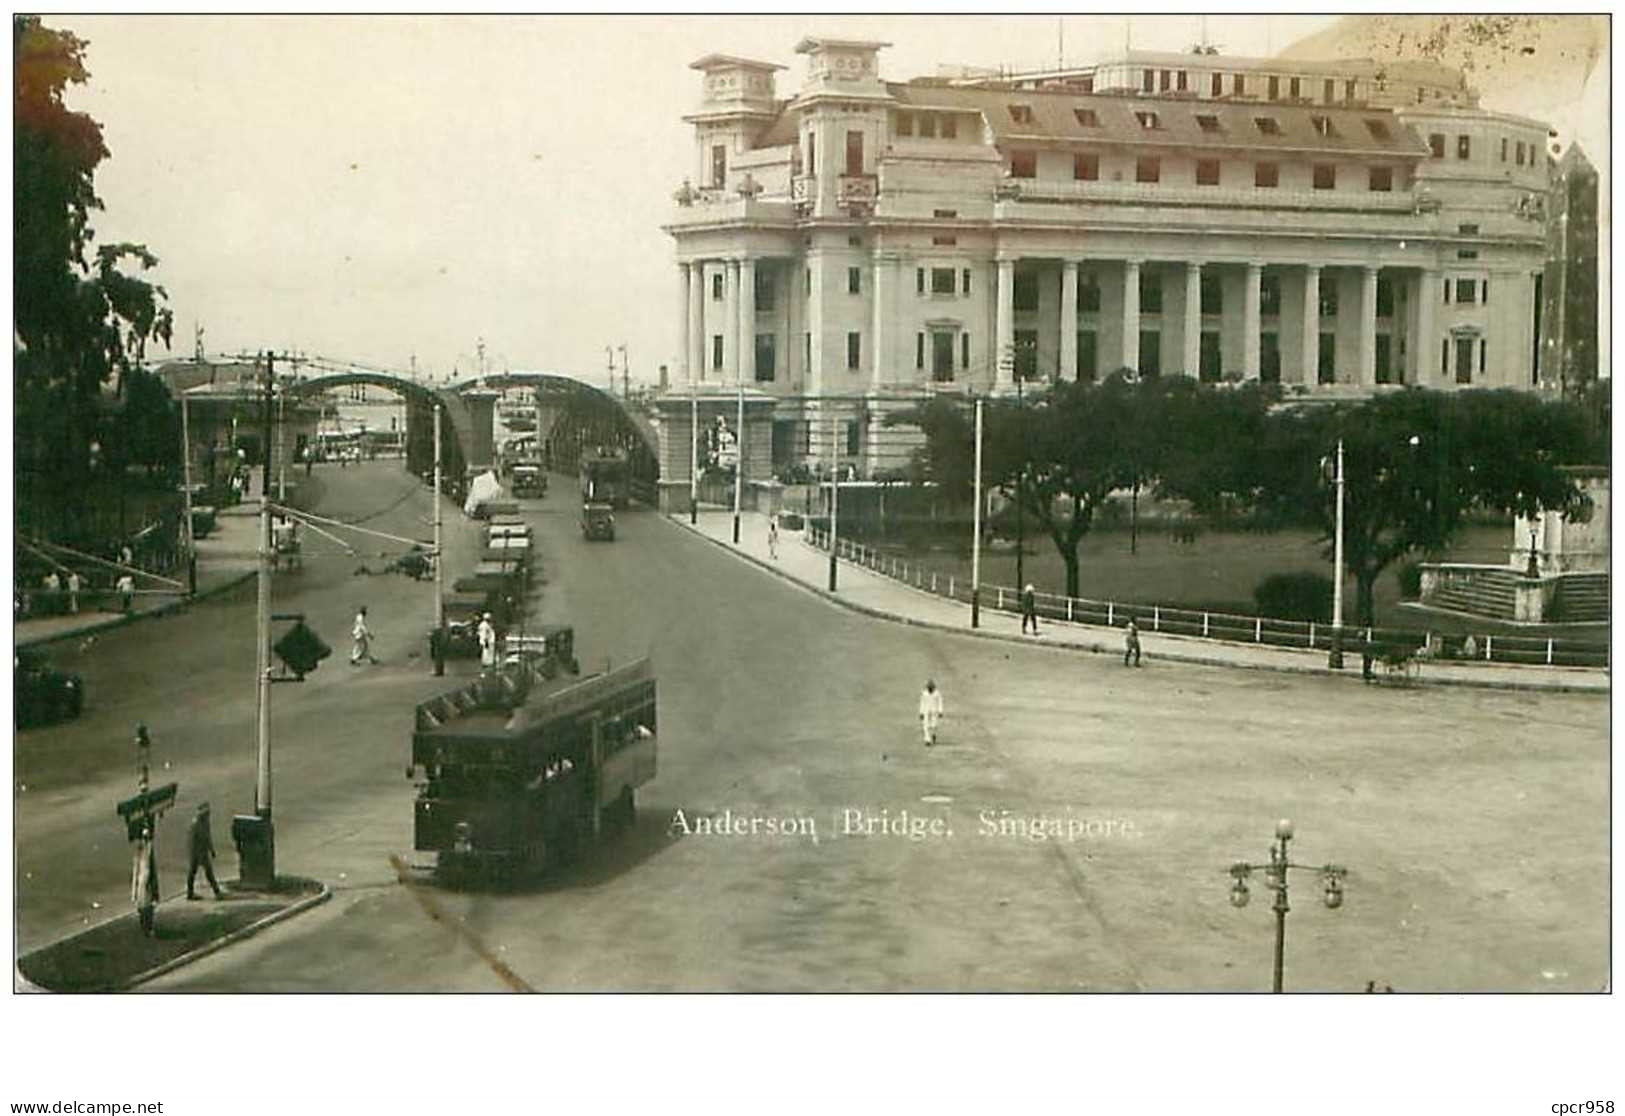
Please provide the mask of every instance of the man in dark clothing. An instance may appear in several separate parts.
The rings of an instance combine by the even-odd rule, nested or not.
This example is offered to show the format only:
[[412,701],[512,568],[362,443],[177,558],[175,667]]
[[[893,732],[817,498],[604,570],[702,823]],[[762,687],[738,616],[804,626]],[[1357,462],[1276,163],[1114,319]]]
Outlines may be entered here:
[[1033,635],[1039,634],[1035,587],[1029,582],[1023,588],[1020,595],[1020,607],[1022,615],[1022,634],[1026,634],[1030,623]]
[[189,866],[187,880],[187,899],[192,900],[199,898],[195,893],[194,884],[197,871],[201,867],[216,899],[225,897],[216,879],[212,863],[215,851],[212,841],[209,804],[205,802],[198,806],[189,830]]

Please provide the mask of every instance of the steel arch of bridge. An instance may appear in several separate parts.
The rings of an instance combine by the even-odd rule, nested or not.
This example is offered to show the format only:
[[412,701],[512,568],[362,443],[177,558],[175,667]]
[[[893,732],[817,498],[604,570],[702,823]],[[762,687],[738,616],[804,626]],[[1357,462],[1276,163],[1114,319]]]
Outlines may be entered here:
[[623,400],[589,384],[562,374],[541,372],[508,372],[490,374],[453,385],[449,390],[455,392],[527,388],[535,393],[538,405],[553,410],[554,419],[548,430],[537,430],[538,439],[546,440],[551,468],[572,473],[578,469],[583,450],[612,449],[626,454],[635,497],[644,502],[653,505],[659,473],[658,440],[655,430],[644,415],[628,408]]
[[460,482],[471,459],[473,442],[472,417],[457,390],[431,388],[408,378],[378,371],[352,370],[304,377],[288,390],[298,397],[316,396],[338,388],[360,384],[380,387],[400,395],[407,402],[407,470],[428,478],[433,470],[433,408],[438,403],[442,408],[442,467],[444,475]]

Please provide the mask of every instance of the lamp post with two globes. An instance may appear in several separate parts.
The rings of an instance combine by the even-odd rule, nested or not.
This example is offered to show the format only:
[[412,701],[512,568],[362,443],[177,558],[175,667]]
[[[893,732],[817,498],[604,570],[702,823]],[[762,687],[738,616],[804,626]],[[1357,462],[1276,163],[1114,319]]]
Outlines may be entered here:
[[1317,866],[1292,863],[1288,855],[1288,845],[1294,834],[1292,822],[1283,818],[1277,824],[1268,864],[1257,865],[1241,861],[1234,863],[1229,870],[1234,882],[1230,890],[1230,901],[1237,909],[1246,906],[1251,896],[1246,882],[1254,871],[1263,871],[1266,886],[1274,892],[1273,910],[1276,916],[1276,928],[1272,992],[1279,993],[1283,990],[1286,915],[1290,909],[1288,899],[1288,875],[1291,870],[1312,871],[1321,877],[1324,903],[1330,909],[1339,909],[1343,901],[1343,883],[1348,870],[1333,863]]

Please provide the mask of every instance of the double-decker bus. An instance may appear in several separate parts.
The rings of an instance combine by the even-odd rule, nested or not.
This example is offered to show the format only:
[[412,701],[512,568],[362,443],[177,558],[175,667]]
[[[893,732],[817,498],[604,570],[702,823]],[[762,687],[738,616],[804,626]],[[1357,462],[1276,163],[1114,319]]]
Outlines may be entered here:
[[629,493],[629,475],[627,459],[624,454],[613,452],[601,452],[582,456],[580,470],[582,503],[606,503],[617,509],[626,509]]
[[437,853],[438,868],[451,875],[473,870],[494,877],[572,860],[583,846],[633,822],[636,788],[656,777],[656,682],[647,658],[617,670],[560,683],[528,663],[517,663],[417,707],[409,776],[423,772],[415,805],[414,848]]

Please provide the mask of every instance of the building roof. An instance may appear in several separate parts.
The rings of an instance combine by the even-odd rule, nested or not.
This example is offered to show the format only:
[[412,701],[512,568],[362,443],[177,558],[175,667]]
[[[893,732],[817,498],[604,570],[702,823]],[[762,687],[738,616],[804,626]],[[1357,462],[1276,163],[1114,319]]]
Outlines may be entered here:
[[717,69],[732,68],[743,68],[767,71],[785,70],[786,66],[720,53],[710,53],[691,63],[689,68],[708,72]]
[[795,113],[788,111],[789,100],[777,103],[778,113],[757,139],[757,148],[765,148],[790,145],[797,143],[797,119]]
[[[996,145],[1055,142],[1252,150],[1303,150],[1406,157],[1425,157],[1429,150],[1417,135],[1386,109],[1353,109],[1329,106],[1078,93],[1042,90],[992,90],[930,86],[894,85],[888,87],[899,105],[942,110],[958,109],[979,111],[992,129]],[[1156,128],[1144,127],[1139,114],[1155,114]],[[1258,119],[1274,121],[1273,131],[1260,130]],[[1030,110],[1025,118],[1017,120],[1012,105]],[[1079,110],[1093,113],[1094,125],[1080,119]],[[1211,118],[1214,130],[1205,129],[1198,117]],[[1326,121],[1330,131],[1320,131],[1316,120]],[[1382,135],[1377,134],[1366,121],[1378,122]]]
[[890,42],[844,39],[813,36],[807,36],[800,40],[794,49],[798,53],[808,53],[825,49],[845,49],[878,50],[892,46]]

